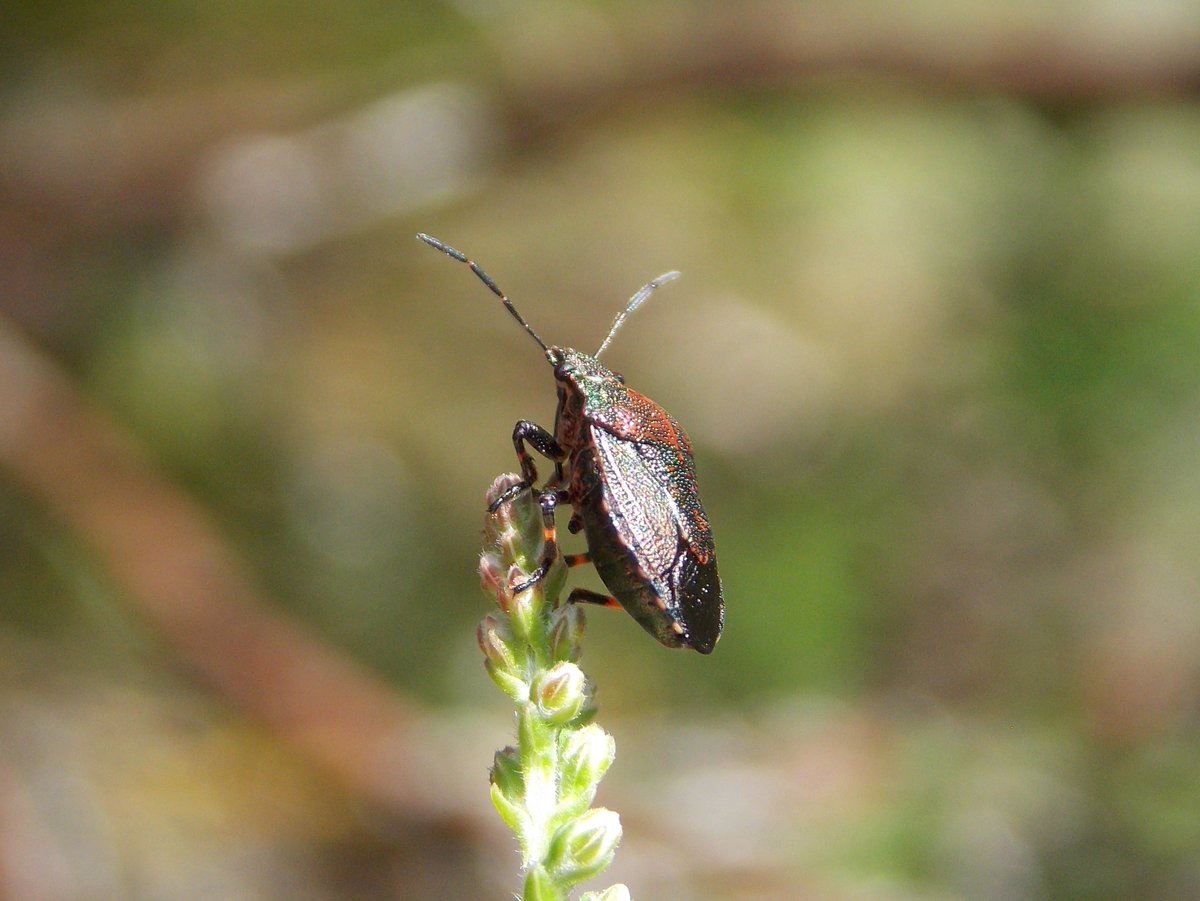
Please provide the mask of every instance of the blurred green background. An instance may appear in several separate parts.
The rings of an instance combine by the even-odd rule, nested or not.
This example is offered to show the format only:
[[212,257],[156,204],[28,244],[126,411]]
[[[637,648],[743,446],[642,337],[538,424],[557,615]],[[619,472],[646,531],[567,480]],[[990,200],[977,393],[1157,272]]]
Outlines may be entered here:
[[[487,767],[512,728],[504,699],[485,678],[472,631],[487,607],[474,573],[486,486],[516,464],[509,435],[518,418],[552,425],[555,390],[543,358],[472,274],[412,238],[426,230],[479,260],[547,341],[592,351],[631,292],[668,268],[685,274],[630,320],[604,359],[688,427],[729,603],[726,635],[712,657],[663,650],[624,615],[590,610],[585,663],[619,756],[598,800],[622,813],[627,833],[612,874],[641,899],[1192,899],[1200,897],[1200,122],[1200,10],[1193,2],[1004,4],[506,2],[51,3],[8,8],[0,40],[0,898],[373,899],[511,897],[518,857],[487,800]],[[214,571],[242,572],[248,586],[233,608],[181,559],[198,547],[186,521],[224,548]],[[91,444],[130,466],[123,481],[95,464]]]

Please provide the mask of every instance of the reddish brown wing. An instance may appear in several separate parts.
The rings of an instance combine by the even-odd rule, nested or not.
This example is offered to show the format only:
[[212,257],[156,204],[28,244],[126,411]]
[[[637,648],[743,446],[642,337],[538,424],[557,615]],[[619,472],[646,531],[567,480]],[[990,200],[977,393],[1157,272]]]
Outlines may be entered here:
[[649,471],[649,478],[656,488],[667,493],[678,512],[675,518],[680,532],[700,563],[706,563],[715,556],[710,527],[698,494],[691,441],[679,423],[654,401],[633,389],[623,388],[623,396],[620,401],[606,406],[609,416],[598,415],[595,410],[589,409],[587,418],[597,435],[607,433],[617,440],[634,444]]
[[697,492],[690,442],[678,424],[654,404],[661,417],[640,417],[638,421],[655,423],[654,429],[639,429],[639,441],[616,433],[596,422],[592,430],[610,518],[623,544],[633,552],[646,577],[667,606],[667,613],[684,627],[690,645],[705,654],[711,651],[722,631],[724,620],[723,596],[711,532]]

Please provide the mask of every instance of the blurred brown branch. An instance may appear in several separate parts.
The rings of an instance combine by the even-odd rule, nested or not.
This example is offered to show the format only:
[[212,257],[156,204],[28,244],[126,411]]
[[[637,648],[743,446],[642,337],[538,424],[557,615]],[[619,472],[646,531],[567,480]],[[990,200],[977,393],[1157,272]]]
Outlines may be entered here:
[[[482,58],[471,42],[463,42],[463,60],[448,59],[438,78],[470,80],[473,71],[493,94],[498,116],[508,122],[513,145],[530,146],[627,96],[693,89],[797,89],[817,78],[855,76],[880,77],[945,93],[1001,95],[1054,111],[1068,111],[1140,97],[1194,96],[1200,87],[1200,31],[1193,22],[1104,17],[1094,10],[963,14],[950,21],[904,7],[767,1],[735,4],[665,4],[637,9],[637,15],[576,23],[549,21],[532,30],[519,10],[520,21],[484,23],[479,31],[498,59]],[[171,218],[192,198],[195,169],[209,148],[232,135],[301,129],[336,112],[386,94],[411,78],[411,67],[399,59],[394,66],[332,75],[308,82],[232,82],[176,93],[84,101],[49,99],[47,105],[23,104],[0,117],[0,183],[19,201],[88,223]],[[57,174],[46,180],[43,170],[49,163]]]
[[1093,10],[1091,18],[1049,11],[1036,18],[965,13],[951,21],[907,8],[770,2],[704,7],[704,13],[671,24],[670,32],[642,26],[630,35],[634,82],[694,82],[718,86],[761,83],[782,86],[820,75],[856,73],[916,81],[940,90],[1005,94],[1037,104],[1064,106],[1112,102],[1133,96],[1192,94],[1200,85],[1200,56],[1196,52],[1196,28],[1137,27],[1114,16],[1104,20]]
[[203,511],[163,477],[115,422],[81,398],[66,376],[0,318],[0,465],[29,493],[54,511],[92,548],[129,600],[202,680],[367,797],[409,815],[445,818],[452,803],[431,778],[433,752],[422,739],[418,712],[384,684],[277,611],[248,580]]

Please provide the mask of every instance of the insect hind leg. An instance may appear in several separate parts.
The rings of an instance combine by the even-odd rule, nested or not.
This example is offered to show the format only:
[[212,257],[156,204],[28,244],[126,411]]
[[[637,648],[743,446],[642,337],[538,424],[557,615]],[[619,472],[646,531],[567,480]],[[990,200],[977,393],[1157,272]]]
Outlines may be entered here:
[[584,588],[574,588],[568,596],[568,603],[585,603],[617,609],[621,609],[621,604],[615,597],[607,595]]

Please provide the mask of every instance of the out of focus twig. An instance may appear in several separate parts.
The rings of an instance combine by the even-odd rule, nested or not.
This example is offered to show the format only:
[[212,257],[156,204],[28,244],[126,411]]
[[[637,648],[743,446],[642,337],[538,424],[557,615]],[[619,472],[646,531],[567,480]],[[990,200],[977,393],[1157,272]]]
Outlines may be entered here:
[[331,650],[272,606],[247,578],[202,509],[164,478],[120,426],[79,395],[65,375],[0,317],[0,468],[56,514],[90,546],[129,600],[199,678],[368,798],[410,815],[441,818],[453,814],[430,769],[431,752],[419,737],[419,713],[373,675]]
[[[1002,96],[1045,110],[1072,111],[1139,98],[1194,98],[1200,90],[1200,27],[1186,11],[1147,18],[1132,10],[1122,19],[1117,7],[972,9],[946,19],[922,7],[762,0],[733,4],[683,3],[627,7],[628,14],[588,19],[589,28],[549,21],[532,30],[519,4],[510,23],[491,19],[479,26],[479,42],[464,42],[460,55],[448,54],[435,79],[478,83],[494,101],[494,119],[508,123],[504,144],[527,149],[544,147],[547,138],[628,100],[700,90],[797,90],[835,78],[874,78],[958,96]],[[0,116],[0,185],[12,191],[14,201],[62,219],[64,201],[80,228],[107,228],[113,222],[173,220],[195,199],[195,173],[213,147],[237,135],[290,133],[411,84],[411,63],[398,60],[306,81],[227,82],[157,94],[19,104]],[[43,172],[50,159],[67,172],[48,179]],[[494,55],[480,54],[478,44],[491,41]]]

